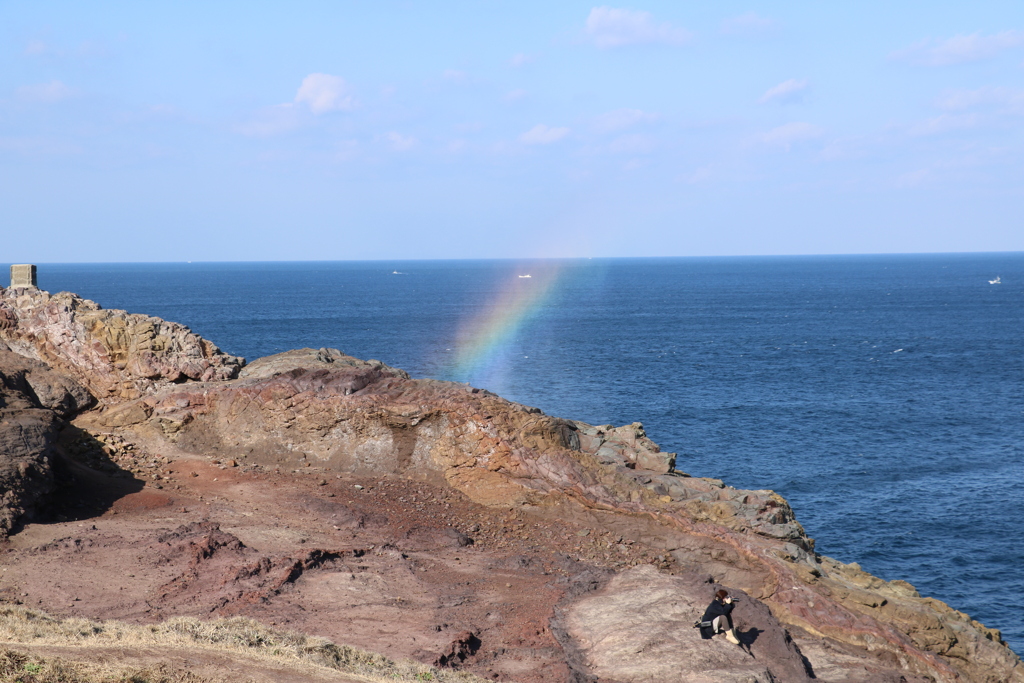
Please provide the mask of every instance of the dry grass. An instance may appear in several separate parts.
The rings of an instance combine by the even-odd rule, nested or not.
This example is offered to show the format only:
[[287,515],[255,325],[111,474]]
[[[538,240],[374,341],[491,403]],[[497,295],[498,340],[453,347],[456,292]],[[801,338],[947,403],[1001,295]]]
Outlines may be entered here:
[[178,617],[158,624],[138,626],[115,621],[96,622],[84,619],[56,619],[40,611],[0,604],[0,642],[6,649],[0,652],[0,683],[203,683],[209,680],[166,665],[147,668],[93,664],[59,658],[41,658],[17,651],[17,644],[81,648],[114,646],[129,650],[134,647],[153,649],[165,648],[202,649],[300,668],[338,671],[350,677],[376,683],[386,681],[404,682],[435,681],[442,683],[482,683],[486,680],[469,673],[438,669],[413,662],[397,662],[378,654],[332,643],[326,639],[270,629],[249,618],[205,621],[189,617]]
[[68,661],[63,658],[40,658],[13,650],[0,651],[0,681],[7,683],[207,683],[208,679],[201,678],[183,670],[175,670],[164,665],[148,668],[99,665]]

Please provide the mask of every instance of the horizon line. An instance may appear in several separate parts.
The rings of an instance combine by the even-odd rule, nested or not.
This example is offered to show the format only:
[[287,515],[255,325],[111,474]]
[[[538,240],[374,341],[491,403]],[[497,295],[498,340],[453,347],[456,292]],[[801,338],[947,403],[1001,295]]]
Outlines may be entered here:
[[2,262],[6,266],[25,264],[44,265],[127,265],[147,264],[156,265],[179,264],[232,264],[255,263],[357,263],[502,261],[512,262],[535,261],[577,261],[598,260],[603,261],[701,259],[745,259],[855,257],[869,257],[987,255],[1015,255],[1024,254],[1024,250],[1006,250],[1002,251],[944,251],[922,252],[845,252],[806,254],[733,254],[711,255],[641,256],[593,256],[531,257],[527,256],[493,257],[413,258],[400,257],[390,258],[338,259],[240,260],[195,260],[135,261],[131,260],[109,261],[20,261]]

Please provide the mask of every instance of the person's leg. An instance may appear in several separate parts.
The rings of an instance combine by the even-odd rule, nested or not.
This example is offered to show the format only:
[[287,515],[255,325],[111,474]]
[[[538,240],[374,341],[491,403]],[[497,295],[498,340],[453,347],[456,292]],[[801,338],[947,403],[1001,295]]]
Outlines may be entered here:
[[732,643],[739,645],[740,643],[732,622],[731,615],[726,615],[725,619],[727,628],[725,630],[727,640]]
[[731,615],[726,615],[724,620],[722,616],[715,617],[712,623],[712,630],[715,635],[724,632],[727,640],[732,643],[739,645],[740,643],[732,623]]

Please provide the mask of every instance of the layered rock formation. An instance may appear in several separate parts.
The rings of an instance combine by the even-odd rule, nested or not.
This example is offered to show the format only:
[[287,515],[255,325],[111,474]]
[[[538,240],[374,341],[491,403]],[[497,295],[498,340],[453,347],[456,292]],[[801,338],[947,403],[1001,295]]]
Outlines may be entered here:
[[[462,493],[476,503],[534,519],[568,521],[591,533],[668,558],[660,566],[601,574],[582,589],[566,590],[552,617],[552,627],[576,680],[658,681],[671,680],[799,681],[810,678],[839,681],[1015,681],[1024,681],[1021,662],[994,631],[899,581],[887,582],[819,554],[784,499],[773,492],[736,490],[717,480],[690,477],[675,469],[675,455],[662,453],[638,424],[615,428],[556,418],[466,385],[412,378],[379,362],[353,359],[334,349],[300,350],[256,361],[239,373],[242,362],[178,326],[147,317],[105,311],[70,294],[50,295],[22,291],[0,297],[1,335],[18,352],[41,358],[80,380],[101,399],[102,407],[79,416],[75,425],[95,433],[116,433],[127,440],[250,466],[408,478]],[[718,585],[745,594],[745,654],[723,642],[702,643],[689,625]]]
[[95,403],[93,397],[77,382],[52,370],[43,363],[16,354],[0,341],[0,538],[4,537],[23,516],[31,516],[54,490],[54,473],[55,445],[64,419]]
[[45,362],[51,367],[79,381],[101,402],[109,403],[136,398],[166,384],[194,380],[213,381],[234,378],[244,364],[244,359],[224,354],[212,343],[191,332],[187,327],[153,317],[116,310],[104,310],[96,303],[66,292],[53,295],[32,287],[0,289],[0,336],[15,353]]

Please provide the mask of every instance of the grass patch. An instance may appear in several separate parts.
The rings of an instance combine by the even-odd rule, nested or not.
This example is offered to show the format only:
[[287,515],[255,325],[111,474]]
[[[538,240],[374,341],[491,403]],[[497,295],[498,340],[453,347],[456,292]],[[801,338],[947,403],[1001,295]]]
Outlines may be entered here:
[[189,649],[201,648],[272,662],[327,669],[375,683],[386,681],[398,682],[435,681],[439,683],[481,683],[486,680],[469,673],[440,669],[413,662],[395,661],[381,655],[298,633],[270,629],[251,619],[241,617],[208,621],[187,617],[176,617],[162,623],[138,626],[115,621],[101,622],[75,618],[57,619],[43,612],[18,606],[0,605],[0,640],[6,648],[0,652],[0,683],[205,683],[212,680],[164,665],[147,668],[93,664],[61,658],[41,658],[16,650],[19,643],[31,646],[149,648],[171,647]]

